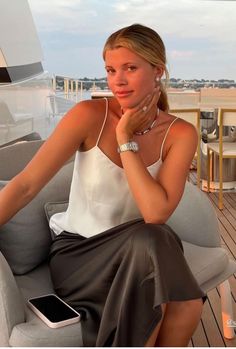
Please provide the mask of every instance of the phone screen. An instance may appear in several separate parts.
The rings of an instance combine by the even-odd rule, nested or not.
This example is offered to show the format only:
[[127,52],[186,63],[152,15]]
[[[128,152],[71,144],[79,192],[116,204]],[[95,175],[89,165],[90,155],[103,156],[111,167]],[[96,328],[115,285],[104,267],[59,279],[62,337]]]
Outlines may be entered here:
[[79,316],[79,314],[74,311],[68,306],[62,302],[59,298],[52,294],[53,295],[48,295],[36,298],[33,298],[28,301],[35,307],[47,318],[52,322],[56,323],[62,321],[74,318]]

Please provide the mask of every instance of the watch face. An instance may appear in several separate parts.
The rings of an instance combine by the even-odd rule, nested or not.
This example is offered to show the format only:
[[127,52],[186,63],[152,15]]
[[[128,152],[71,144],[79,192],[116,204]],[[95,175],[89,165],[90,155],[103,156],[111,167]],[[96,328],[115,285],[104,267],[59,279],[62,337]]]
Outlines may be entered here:
[[137,152],[139,150],[138,145],[136,142],[133,141],[123,144],[122,145],[118,147],[118,152],[121,153],[119,152],[130,151]]
[[132,142],[132,150],[135,152],[139,151],[138,150],[138,144],[136,142]]

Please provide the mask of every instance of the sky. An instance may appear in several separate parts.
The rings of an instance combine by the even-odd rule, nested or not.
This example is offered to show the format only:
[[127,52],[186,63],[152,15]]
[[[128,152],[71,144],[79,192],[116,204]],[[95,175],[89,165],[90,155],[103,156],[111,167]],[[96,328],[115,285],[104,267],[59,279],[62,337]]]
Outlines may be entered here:
[[44,69],[55,75],[61,75],[76,78],[100,78],[106,76],[102,56],[103,46],[108,36],[113,32],[125,26],[135,23],[139,23],[149,26],[158,32],[165,44],[166,48],[169,74],[171,78],[190,79],[231,79],[236,80],[236,0],[230,0],[49,0],[28,0],[42,47],[44,55],[43,65]]

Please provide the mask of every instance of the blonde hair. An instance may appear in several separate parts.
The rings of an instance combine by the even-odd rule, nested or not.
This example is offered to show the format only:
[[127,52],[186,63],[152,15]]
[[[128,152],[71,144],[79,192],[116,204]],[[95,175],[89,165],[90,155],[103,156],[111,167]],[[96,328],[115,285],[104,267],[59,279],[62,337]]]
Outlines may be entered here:
[[103,53],[103,58],[105,61],[105,55],[107,50],[115,49],[121,47],[127,48],[139,55],[147,61],[152,65],[162,67],[165,73],[166,78],[164,85],[161,81],[160,86],[161,94],[158,102],[158,106],[161,110],[168,111],[169,109],[168,99],[166,89],[167,83],[169,79],[169,74],[166,65],[166,52],[164,44],[161,38],[157,32],[150,28],[139,24],[134,24],[130,26],[125,27],[117,31],[110,35],[106,42],[104,46]]

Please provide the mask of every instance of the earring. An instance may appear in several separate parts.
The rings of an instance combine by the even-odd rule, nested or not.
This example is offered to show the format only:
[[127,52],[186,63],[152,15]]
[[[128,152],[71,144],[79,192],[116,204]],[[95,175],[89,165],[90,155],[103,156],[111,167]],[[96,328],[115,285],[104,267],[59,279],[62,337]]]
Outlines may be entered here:
[[157,88],[160,84],[160,77],[156,77],[155,82],[156,82],[156,86]]

